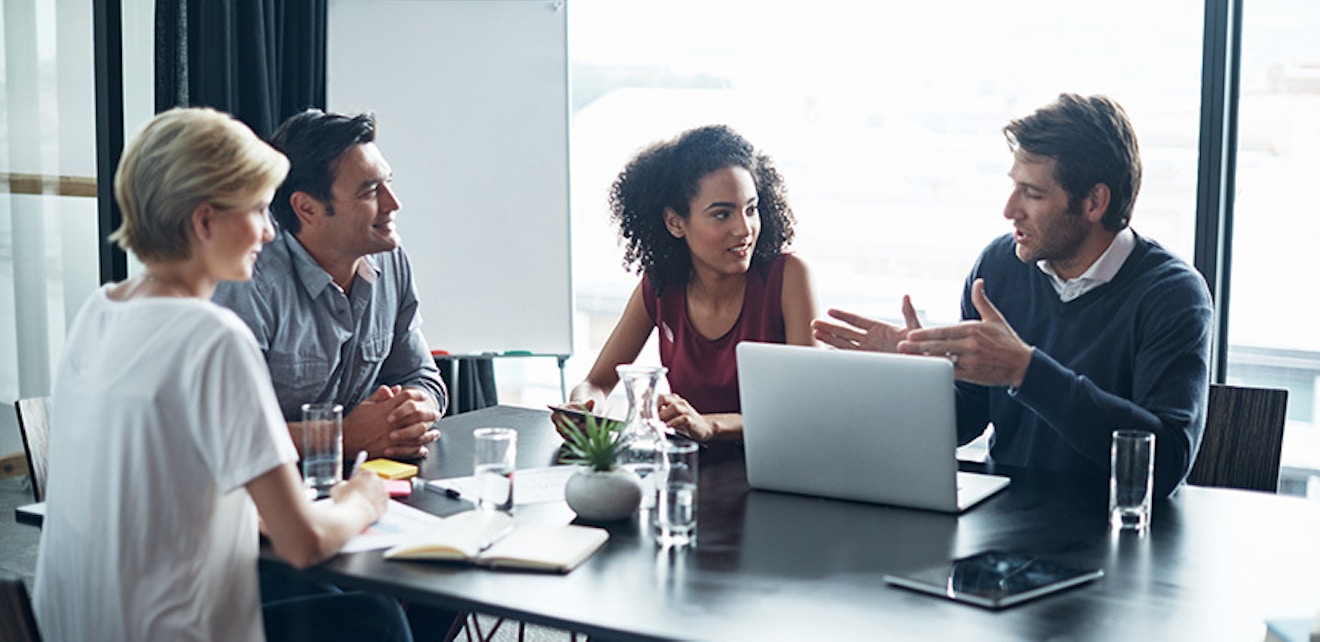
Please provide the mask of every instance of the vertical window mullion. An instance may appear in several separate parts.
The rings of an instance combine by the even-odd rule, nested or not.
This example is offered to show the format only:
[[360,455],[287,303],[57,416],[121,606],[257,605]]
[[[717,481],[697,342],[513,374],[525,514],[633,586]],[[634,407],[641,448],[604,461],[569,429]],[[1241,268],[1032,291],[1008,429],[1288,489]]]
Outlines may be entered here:
[[1228,356],[1228,319],[1234,185],[1237,142],[1242,0],[1206,0],[1203,54],[1201,115],[1194,264],[1206,279],[1215,303],[1215,335],[1212,352],[1212,381],[1223,383],[1226,379]]

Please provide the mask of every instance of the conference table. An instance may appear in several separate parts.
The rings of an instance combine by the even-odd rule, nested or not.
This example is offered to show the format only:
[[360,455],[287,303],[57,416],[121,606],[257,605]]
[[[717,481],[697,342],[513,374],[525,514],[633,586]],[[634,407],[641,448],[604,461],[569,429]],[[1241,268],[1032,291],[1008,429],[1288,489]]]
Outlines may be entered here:
[[[262,567],[453,609],[481,612],[586,633],[594,639],[814,640],[856,638],[962,640],[1261,640],[1267,620],[1313,616],[1320,607],[1320,501],[1246,491],[1188,487],[1155,504],[1148,533],[1112,532],[1107,521],[1107,487],[1102,480],[999,467],[992,472],[1013,477],[1008,489],[960,515],[751,490],[739,448],[718,444],[702,452],[697,545],[681,549],[657,547],[644,516],[607,526],[611,539],[579,568],[565,575],[502,571],[450,564],[385,560],[380,550],[343,554],[315,567],[297,572],[263,549]],[[1106,571],[1102,579],[996,612],[887,585],[881,578],[989,549],[1020,551]],[[424,479],[472,475],[472,429],[488,425],[518,429],[518,469],[553,465],[560,443],[546,411],[499,406],[443,419],[438,425],[442,435],[420,467]],[[442,516],[471,508],[471,504],[429,492],[415,492],[407,503]],[[570,511],[561,504],[516,506],[517,513]],[[983,470],[982,466],[963,462],[964,469]]]

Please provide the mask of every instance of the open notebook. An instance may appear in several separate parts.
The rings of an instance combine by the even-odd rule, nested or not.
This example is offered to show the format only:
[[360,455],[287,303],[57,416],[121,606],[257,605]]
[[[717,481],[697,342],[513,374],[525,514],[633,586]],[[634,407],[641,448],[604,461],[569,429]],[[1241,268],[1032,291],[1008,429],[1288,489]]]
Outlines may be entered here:
[[748,481],[755,488],[958,513],[1009,485],[1009,478],[957,471],[955,404],[952,364],[943,358],[810,348],[798,346],[744,342],[736,346]]
[[534,523],[520,524],[510,515],[502,512],[478,509],[448,517],[407,538],[385,552],[386,559],[453,561],[498,568],[511,568],[566,573],[581,564],[608,540],[608,533],[605,529],[573,525]]

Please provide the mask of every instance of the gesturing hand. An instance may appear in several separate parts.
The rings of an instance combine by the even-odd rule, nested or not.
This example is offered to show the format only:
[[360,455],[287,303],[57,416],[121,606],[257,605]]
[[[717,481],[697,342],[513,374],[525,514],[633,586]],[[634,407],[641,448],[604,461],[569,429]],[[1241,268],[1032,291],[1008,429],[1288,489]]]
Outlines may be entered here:
[[905,327],[896,326],[837,309],[829,309],[829,315],[847,325],[840,325],[824,319],[812,320],[813,336],[817,340],[840,349],[861,350],[884,352],[896,352],[898,343],[906,338],[911,331],[922,328],[909,296],[905,295],[902,301],[902,311],[905,321]]
[[981,320],[964,322],[956,325],[929,329],[914,330],[897,346],[899,351],[912,354],[945,355],[954,360],[956,379],[991,386],[1020,386],[1030,363],[1033,349],[1019,338],[1000,313],[984,294],[984,280],[978,279],[973,283],[971,295],[973,305],[981,316]]

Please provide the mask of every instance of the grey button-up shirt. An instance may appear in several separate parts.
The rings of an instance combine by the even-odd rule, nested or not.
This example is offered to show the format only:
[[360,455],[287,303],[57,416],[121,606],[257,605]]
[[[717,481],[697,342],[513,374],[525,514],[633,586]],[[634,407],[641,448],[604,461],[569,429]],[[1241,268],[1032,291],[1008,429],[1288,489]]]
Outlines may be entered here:
[[212,300],[234,311],[251,329],[265,357],[285,421],[301,421],[301,404],[331,401],[342,404],[346,415],[379,385],[398,385],[422,389],[431,394],[443,415],[448,395],[420,329],[421,321],[410,262],[402,248],[365,257],[348,293],[342,291],[292,234],[281,232],[259,255],[251,281],[220,283]]

